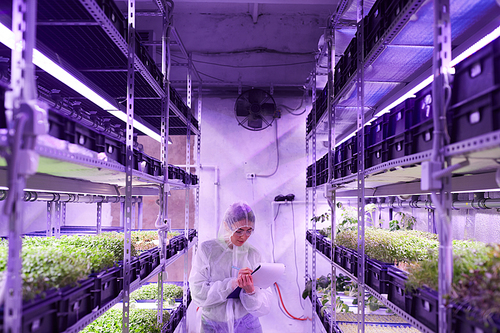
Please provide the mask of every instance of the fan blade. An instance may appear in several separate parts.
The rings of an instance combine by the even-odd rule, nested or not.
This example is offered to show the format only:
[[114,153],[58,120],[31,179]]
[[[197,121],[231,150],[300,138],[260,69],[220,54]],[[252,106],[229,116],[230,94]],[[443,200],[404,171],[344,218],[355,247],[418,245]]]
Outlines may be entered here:
[[236,115],[239,116],[245,117],[249,115],[250,111],[250,105],[248,101],[238,99],[236,103]]
[[252,128],[262,128],[262,119],[261,117],[257,115],[258,116],[250,116],[248,120],[248,126]]
[[261,112],[266,115],[270,115],[274,116],[275,110],[276,112],[276,107],[274,103],[266,103],[261,106]]
[[248,99],[251,104],[256,104],[260,105],[261,102],[264,97],[263,94],[264,93],[260,90],[254,89],[256,90],[250,90],[249,92]]

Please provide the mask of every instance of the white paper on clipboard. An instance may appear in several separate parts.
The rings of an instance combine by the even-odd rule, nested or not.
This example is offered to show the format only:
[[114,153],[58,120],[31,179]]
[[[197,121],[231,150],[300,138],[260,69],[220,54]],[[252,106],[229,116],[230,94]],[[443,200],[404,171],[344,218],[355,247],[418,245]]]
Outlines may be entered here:
[[252,276],[254,285],[261,288],[268,288],[274,283],[284,274],[285,270],[285,265],[282,263],[262,263],[253,271]]

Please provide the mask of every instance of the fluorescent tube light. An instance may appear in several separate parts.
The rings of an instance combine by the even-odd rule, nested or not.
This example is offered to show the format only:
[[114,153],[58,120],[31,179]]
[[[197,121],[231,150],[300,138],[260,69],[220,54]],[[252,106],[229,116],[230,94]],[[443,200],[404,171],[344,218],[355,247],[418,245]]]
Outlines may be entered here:
[[451,67],[453,67],[460,62],[476,52],[484,47],[500,36],[500,27],[498,27],[470,47],[452,60],[450,63]]
[[[33,49],[33,63],[49,74],[77,92],[100,107],[126,123],[127,122],[127,118],[126,114],[110,103],[65,70],[36,49]],[[9,29],[0,23],[0,42],[11,49],[14,47],[14,33]],[[141,123],[134,119],[133,123],[133,127],[157,141],[161,143],[161,136]]]

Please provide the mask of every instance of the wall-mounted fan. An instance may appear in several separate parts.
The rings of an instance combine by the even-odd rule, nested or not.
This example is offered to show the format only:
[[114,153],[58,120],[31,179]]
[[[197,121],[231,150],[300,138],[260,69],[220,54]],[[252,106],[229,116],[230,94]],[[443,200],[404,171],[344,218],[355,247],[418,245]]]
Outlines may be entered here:
[[260,89],[252,89],[244,92],[237,98],[235,105],[235,113],[238,124],[249,130],[256,131],[262,130],[270,126],[276,117],[276,105],[275,101],[271,95],[265,91]]

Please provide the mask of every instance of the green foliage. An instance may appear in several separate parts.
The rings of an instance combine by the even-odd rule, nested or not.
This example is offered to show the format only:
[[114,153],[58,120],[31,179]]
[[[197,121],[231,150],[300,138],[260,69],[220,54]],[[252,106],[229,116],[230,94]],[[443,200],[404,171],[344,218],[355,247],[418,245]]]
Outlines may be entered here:
[[[387,230],[375,228],[365,228],[365,252],[370,258],[389,263],[400,262],[410,262],[424,260],[429,256],[429,252],[438,247],[438,242],[432,239],[433,236],[423,237],[423,232],[406,231],[400,230],[393,232]],[[357,250],[357,230],[345,230],[336,236],[335,244],[352,249]]]
[[[61,236],[59,240],[54,237],[23,237],[22,258],[23,298],[28,301],[50,289],[76,285],[78,281],[86,278],[92,273],[99,272],[114,266],[116,261],[123,260],[123,234],[115,233],[106,233],[99,235],[69,236]],[[8,241],[3,239],[0,243],[0,272],[5,272],[7,264]],[[132,256],[138,255],[132,244],[131,249]],[[1,274],[0,279],[4,279],[4,274]]]
[[410,214],[402,212],[398,212],[395,214],[401,218],[399,219],[394,219],[389,222],[389,227],[390,231],[403,230],[412,230],[414,226],[416,223],[416,218]]
[[[135,291],[130,294],[130,300],[156,300],[158,297],[158,283],[151,283],[141,287],[141,288]],[[170,299],[181,298],[183,297],[183,288],[174,284],[164,283],[163,290],[164,288],[164,300],[169,301]]]
[[[137,309],[131,308],[130,311],[129,324],[130,332],[135,333],[160,333],[162,326],[166,324],[170,318],[170,314],[166,311],[163,312],[163,324],[157,324],[157,311],[149,309]],[[122,333],[122,310],[116,309],[110,309],[97,319],[86,327],[85,329],[80,332],[85,333],[93,333],[97,332],[116,333]]]
[[[488,261],[488,247],[483,243],[479,242],[455,240],[453,243],[453,285],[460,284],[462,280],[466,279],[474,270],[478,269]],[[439,252],[437,248],[430,252],[427,260],[412,264],[407,268],[410,274],[407,283],[407,288],[414,289],[426,285],[434,290],[438,290],[438,264]]]
[[350,206],[345,207],[339,203],[336,207],[341,208],[341,218],[339,223],[337,223],[337,228],[336,233],[338,234],[343,231],[347,230],[351,230],[352,231],[357,230],[357,214],[356,209],[352,208],[354,207],[348,207]]
[[481,316],[486,323],[491,320],[491,317],[500,315],[500,309],[498,305],[500,304],[500,244],[494,244],[487,247],[487,258],[484,264],[480,265],[474,269],[462,274],[453,285],[453,298],[458,298],[465,307],[472,306],[479,310]]
[[344,291],[349,284],[351,280],[350,278],[341,274],[339,274],[336,279],[336,290],[339,291]]

